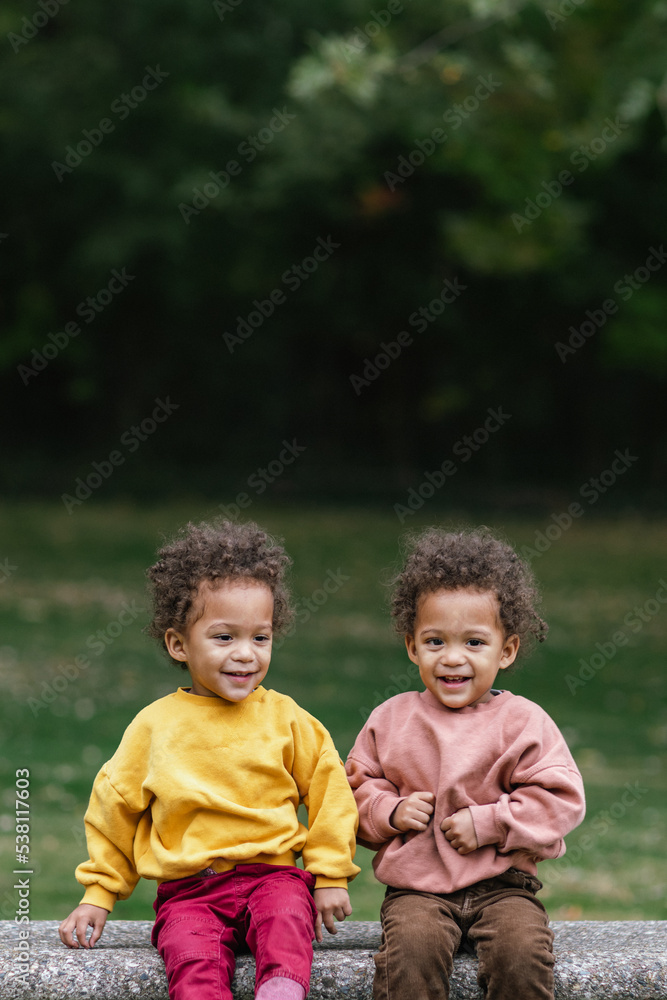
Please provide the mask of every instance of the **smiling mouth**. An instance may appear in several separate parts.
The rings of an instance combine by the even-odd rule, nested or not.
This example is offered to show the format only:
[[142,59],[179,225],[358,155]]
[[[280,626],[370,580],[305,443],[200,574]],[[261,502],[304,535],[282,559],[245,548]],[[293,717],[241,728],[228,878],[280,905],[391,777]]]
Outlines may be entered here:
[[462,686],[471,679],[467,677],[455,676],[442,676],[437,679],[448,687],[458,687]]
[[244,679],[249,677],[254,676],[255,671],[248,671],[242,672],[224,672],[223,676]]

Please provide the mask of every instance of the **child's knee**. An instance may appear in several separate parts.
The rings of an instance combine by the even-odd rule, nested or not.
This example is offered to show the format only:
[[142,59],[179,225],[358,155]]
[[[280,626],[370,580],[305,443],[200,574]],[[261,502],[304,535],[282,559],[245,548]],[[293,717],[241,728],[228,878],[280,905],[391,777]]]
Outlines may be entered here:
[[453,955],[457,950],[461,937],[461,932],[455,923],[442,907],[437,905],[433,899],[416,894],[407,894],[394,897],[388,897],[383,904],[381,913],[383,930],[385,941],[392,946],[396,944],[410,957],[410,961],[418,963],[435,952]]
[[183,917],[169,921],[161,928],[157,943],[157,948],[164,961],[168,976],[176,966],[183,962],[193,960],[199,960],[216,962],[219,958],[221,929],[219,922],[210,918]]

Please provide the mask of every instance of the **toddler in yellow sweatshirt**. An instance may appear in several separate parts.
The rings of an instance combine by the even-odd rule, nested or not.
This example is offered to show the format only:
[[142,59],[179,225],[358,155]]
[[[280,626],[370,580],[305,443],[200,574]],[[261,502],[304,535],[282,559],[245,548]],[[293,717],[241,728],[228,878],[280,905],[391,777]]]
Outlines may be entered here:
[[[85,820],[89,859],[77,867],[76,878],[86,889],[81,903],[60,925],[60,938],[70,948],[94,946],[116,901],[128,897],[141,876],[159,882],[153,941],[165,961],[171,1000],[230,998],[235,955],[245,943],[257,959],[256,996],[262,1000],[303,1000],[309,988],[313,936],[322,941],[322,924],[335,934],[334,918],[344,920],[351,912],[346,883],[360,871],[353,862],[357,812],[341,761],[327,730],[289,697],[261,686],[270,665],[272,640],[289,626],[293,612],[285,576],[290,560],[283,548],[255,524],[188,525],[158,553],[158,561],[149,569],[154,615],[148,632],[161,640],[172,661],[190,672],[191,684],[145,707],[129,725],[114,756],[97,774]],[[308,829],[300,822],[296,811],[302,802],[308,809]]]

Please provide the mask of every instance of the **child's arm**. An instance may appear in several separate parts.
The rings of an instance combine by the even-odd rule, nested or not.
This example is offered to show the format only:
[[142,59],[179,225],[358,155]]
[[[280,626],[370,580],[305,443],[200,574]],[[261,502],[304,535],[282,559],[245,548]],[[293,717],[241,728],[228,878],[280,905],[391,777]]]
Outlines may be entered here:
[[[76,949],[80,946],[86,948],[92,948],[100,938],[108,916],[109,911],[101,907],[91,904],[81,904],[59,925],[59,935],[63,943],[69,948]],[[86,938],[88,926],[93,928],[89,939]]]
[[431,791],[422,790],[413,792],[406,796],[400,794],[395,784],[385,777],[381,763],[376,759],[374,741],[365,727],[359,735],[346,763],[346,772],[359,812],[359,824],[358,843],[375,851],[383,844],[402,832],[413,830],[420,832],[426,830],[434,810],[435,796]]
[[340,887],[325,887],[314,890],[314,901],[318,911],[315,928],[316,940],[321,943],[323,939],[322,928],[323,923],[330,934],[337,934],[334,922],[334,918],[339,921],[343,921],[345,917],[351,915],[352,910],[347,889]]
[[[95,779],[85,817],[86,839],[90,858],[78,866],[76,872],[77,881],[85,888],[84,900],[61,924],[59,930],[61,941],[70,948],[93,947],[101,935],[107,918],[117,900],[129,897],[140,878],[133,863],[134,845],[138,825],[150,804],[151,795],[143,787],[145,762],[148,758],[147,742],[136,719],[128,728],[114,757],[102,767]],[[115,786],[109,773],[114,767],[123,775],[123,786],[131,791],[132,795],[123,795]],[[135,792],[127,778],[128,772],[137,772]],[[87,927],[92,927],[90,939],[86,941]]]
[[446,838],[460,854],[467,854],[481,846],[496,845],[498,852],[525,851],[541,859],[559,858],[564,852],[563,837],[581,822],[585,813],[585,799],[582,778],[561,735],[549,719],[542,746],[533,745],[525,749],[513,770],[511,778],[511,791],[501,794],[497,802],[470,806],[457,811],[440,824]]
[[318,914],[315,931],[317,940],[322,941],[322,923],[331,934],[335,932],[334,919],[343,920],[352,913],[346,884],[361,870],[354,864],[355,840],[358,818],[354,799],[346,777],[344,767],[330,736],[321,723],[299,710],[294,728],[294,761],[292,773],[299,789],[299,794],[308,811],[308,833],[302,852],[304,868],[316,877],[314,899]]

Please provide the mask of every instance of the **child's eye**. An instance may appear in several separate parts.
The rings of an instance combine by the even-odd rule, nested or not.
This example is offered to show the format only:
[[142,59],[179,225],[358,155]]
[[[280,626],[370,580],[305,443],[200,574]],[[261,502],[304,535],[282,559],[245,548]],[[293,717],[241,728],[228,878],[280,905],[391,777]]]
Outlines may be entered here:
[[428,645],[439,646],[443,644],[443,643],[442,639],[433,637],[427,640],[426,644]]
[[262,643],[266,643],[270,641],[270,637],[262,634],[260,635],[255,636],[255,641]]
[[219,640],[227,641],[232,639],[232,636],[229,634],[220,634],[214,637],[217,639],[221,639]]
[[473,648],[484,645],[485,644],[481,641],[483,640],[475,639],[469,639],[468,644],[473,646]]

